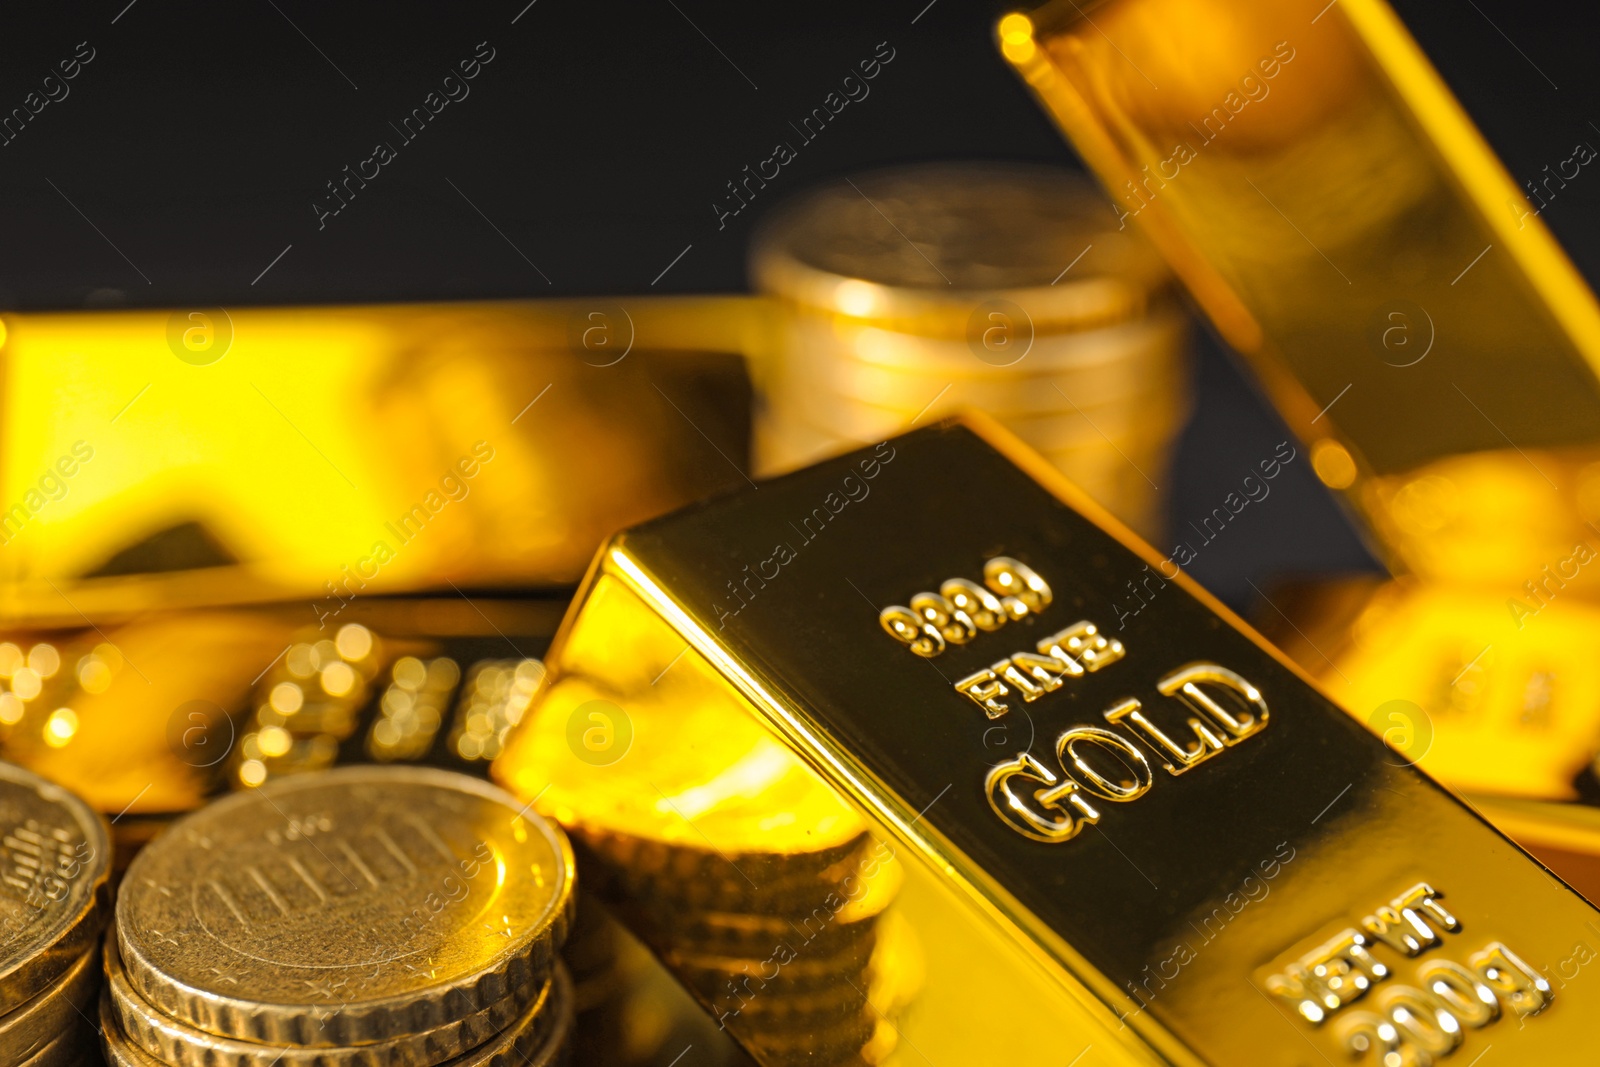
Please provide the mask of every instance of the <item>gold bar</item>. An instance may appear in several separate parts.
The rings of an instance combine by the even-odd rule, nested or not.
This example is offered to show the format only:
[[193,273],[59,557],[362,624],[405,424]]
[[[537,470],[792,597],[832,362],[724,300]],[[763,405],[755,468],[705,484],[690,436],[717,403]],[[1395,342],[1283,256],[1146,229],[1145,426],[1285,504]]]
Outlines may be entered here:
[[1550,799],[1574,797],[1573,779],[1600,747],[1600,691],[1590,651],[1600,630],[1600,482],[1600,304],[1540,219],[1540,206],[1514,182],[1386,0],[1197,0],[1110,0],[1092,5],[1058,2],[1001,20],[999,46],[1112,193],[1127,225],[1140,227],[1156,242],[1228,341],[1249,360],[1287,423],[1306,440],[1318,477],[1350,496],[1396,576],[1342,631],[1328,619],[1297,622],[1320,633],[1300,660],[1358,717],[1385,733],[1391,714],[1401,714],[1433,743],[1407,751],[1434,775],[1463,790]]
[[160,608],[321,597],[328,611],[349,596],[432,588],[571,585],[597,544],[618,527],[744,481],[725,455],[740,456],[748,435],[748,386],[739,355],[762,314],[759,299],[713,297],[499,303],[296,308],[199,309],[6,315],[0,324],[5,385],[0,447],[0,618],[36,620]]
[[1232,345],[1252,360],[1294,428],[1310,441],[1338,443],[1366,473],[1393,474],[1460,453],[1505,449],[1507,437],[1523,448],[1594,443],[1600,423],[1600,305],[1387,3],[1247,0],[1110,0],[1084,8],[1066,1],[1002,20],[1000,47],[1100,176],[1126,222],[1139,225],[1154,239]]
[[[795,1036],[772,1017],[811,999],[807,1034],[844,1034],[863,1010],[845,982],[893,1032],[849,1062],[879,1062],[890,1047],[961,1063],[998,1063],[1045,1056],[1091,1064],[1303,1064],[1312,1058],[1421,1063],[1446,1054],[1528,1064],[1571,1061],[1585,1047],[1600,988],[1576,980],[1557,990],[1543,972],[1595,937],[1595,910],[1448,793],[1357,726],[1267,642],[1182,575],[1164,577],[1158,555],[995,426],[970,421],[943,423],[620,534],[599,555],[547,658],[550,674],[493,773],[572,831],[588,887],[600,887],[702,1002],[765,1064],[795,1062]],[[796,913],[816,917],[802,935],[768,935],[788,952],[734,951],[732,931]],[[863,966],[837,964],[837,939],[875,898],[878,948]],[[1130,583],[1146,591],[1149,607],[1113,631],[1110,607]],[[900,869],[894,880],[838,859],[857,854]],[[839,992],[837,1017],[819,1005]]]

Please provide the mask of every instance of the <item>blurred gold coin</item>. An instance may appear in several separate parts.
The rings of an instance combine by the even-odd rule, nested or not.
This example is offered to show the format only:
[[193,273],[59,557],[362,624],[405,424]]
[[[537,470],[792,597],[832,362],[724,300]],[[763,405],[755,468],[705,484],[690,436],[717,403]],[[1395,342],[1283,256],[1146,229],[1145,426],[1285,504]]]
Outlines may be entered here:
[[1143,313],[1149,293],[1165,284],[1169,274],[1159,255],[1132,231],[1119,228],[1109,204],[1086,178],[1054,168],[1023,165],[951,163],[878,171],[825,187],[786,206],[770,218],[756,240],[750,268],[759,289],[806,306],[860,318],[916,323],[930,335],[942,329],[961,337],[966,330],[971,294],[1021,292],[1036,323],[1057,329],[1135,318]]
[[[959,410],[978,410],[999,420],[1115,514],[1151,535],[1158,526],[1160,503],[1156,489],[1188,410],[1187,322],[1163,259],[1138,234],[1120,224],[1110,203],[1078,174],[1049,167],[966,163],[923,165],[871,173],[826,187],[773,214],[753,246],[751,278],[776,309],[751,366],[759,398],[751,452],[758,474],[772,476],[878,441]],[[1110,476],[1097,469],[1102,456],[1117,459],[1138,479]]]
[[426,1032],[492,1006],[546,973],[570,921],[575,873],[569,844],[559,830],[489,783],[457,774],[415,767],[351,767],[320,774],[278,779],[257,790],[224,798],[180,821],[144,849],[130,867],[115,909],[118,946],[130,985],[154,1008],[200,1030],[247,1041],[314,1046],[358,1045]]

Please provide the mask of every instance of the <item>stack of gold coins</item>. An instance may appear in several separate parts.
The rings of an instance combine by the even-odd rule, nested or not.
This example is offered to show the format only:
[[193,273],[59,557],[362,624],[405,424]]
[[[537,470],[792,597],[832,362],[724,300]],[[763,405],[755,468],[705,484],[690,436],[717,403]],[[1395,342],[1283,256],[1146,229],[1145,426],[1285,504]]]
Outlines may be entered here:
[[[891,908],[903,876],[892,849],[872,836],[862,818],[748,715],[725,706],[677,704],[670,673],[656,686],[662,705],[632,704],[626,712],[581,678],[567,676],[554,684],[541,712],[515,736],[511,786],[527,794],[571,831],[584,859],[586,885],[600,894],[724,1026],[763,1064],[877,1064],[897,1046],[895,1018],[920,985],[920,956],[913,936]],[[585,745],[585,730],[627,737],[620,746]]]
[[232,758],[232,785],[258,787],[270,777],[326,769],[337,761],[341,744],[357,730],[360,711],[369,700],[371,686],[384,659],[381,644],[369,627],[349,622],[328,634],[317,630],[304,630],[255,685],[255,704]]
[[93,1062],[93,1000],[99,985],[99,938],[109,910],[110,841],[103,822],[82,800],[29,772],[0,763],[0,1014],[0,1063],[30,1067],[61,1067]]
[[773,475],[878,441],[959,408],[979,409],[999,419],[1116,515],[1148,534],[1159,517],[1158,489],[1187,409],[1186,324],[1161,257],[1118,219],[1110,203],[1087,181],[1066,171],[1024,165],[942,164],[870,173],[826,187],[777,213],[756,242],[751,262],[752,283],[776,302],[776,313],[753,366],[760,400],[756,425],[756,470]]
[[116,1067],[231,1065],[239,1067],[361,1065],[535,1067],[566,1062],[572,1027],[572,984],[556,958],[571,920],[576,875],[570,848],[561,831],[492,785],[463,775],[415,767],[355,767],[277,779],[255,790],[227,797],[183,819],[145,848],[129,867],[106,943],[107,986],[100,1008],[105,1053]]

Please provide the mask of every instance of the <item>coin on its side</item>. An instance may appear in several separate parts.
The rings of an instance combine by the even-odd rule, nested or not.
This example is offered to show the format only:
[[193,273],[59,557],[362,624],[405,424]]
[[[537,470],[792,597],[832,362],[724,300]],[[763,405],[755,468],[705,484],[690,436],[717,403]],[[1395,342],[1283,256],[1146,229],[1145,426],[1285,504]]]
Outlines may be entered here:
[[104,919],[112,847],[103,821],[87,804],[70,792],[12,764],[0,763],[0,1013],[16,1009],[50,985],[91,950]]
[[81,958],[51,988],[40,993],[19,1008],[0,1017],[0,1062],[13,1062],[26,1051],[39,1049],[90,1014],[98,987],[100,953],[92,949]]
[[127,1041],[170,1067],[434,1067],[498,1036],[531,1011],[544,1025],[553,1024],[553,1014],[544,1010],[552,999],[553,978],[549,976],[519,993],[447,1026],[372,1044],[346,1047],[288,1047],[242,1041],[210,1034],[166,1016],[149,1005],[129,984],[112,938],[106,945],[107,992],[116,1022]]
[[505,999],[548,973],[571,918],[575,873],[571,848],[560,830],[493,785],[459,774],[417,767],[349,767],[322,774],[279,779],[253,792],[235,794],[188,816],[143,850],[130,866],[115,908],[118,945],[129,983],[152,1007],[191,1026],[221,1036],[267,1044],[323,1047],[371,1044],[446,1026]]
[[[447,1061],[438,1067],[557,1067],[565,1062],[570,1045],[574,1022],[571,982],[563,967],[557,964],[551,974],[546,993],[515,1022],[486,1043]],[[110,1067],[169,1067],[132,1042],[118,1024],[116,1011],[108,990],[102,993],[100,1005],[101,1046]]]

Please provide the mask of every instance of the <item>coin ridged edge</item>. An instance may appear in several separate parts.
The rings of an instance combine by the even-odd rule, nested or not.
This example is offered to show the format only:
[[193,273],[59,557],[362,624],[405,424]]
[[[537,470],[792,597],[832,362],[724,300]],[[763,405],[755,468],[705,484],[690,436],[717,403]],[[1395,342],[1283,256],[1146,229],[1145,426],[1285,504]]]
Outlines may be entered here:
[[[558,963],[552,971],[549,1000],[539,1013],[527,1013],[505,1033],[515,1032],[509,1040],[493,1039],[486,1045],[470,1051],[438,1067],[549,1067],[566,1061],[575,1024],[574,997],[572,981],[564,966]],[[530,1052],[528,1044],[537,1044]]]
[[[283,1048],[209,1034],[163,1014],[131,987],[116,955],[115,943],[108,938],[105,969],[111,1006],[123,1036],[150,1056],[174,1067],[299,1067],[433,1067],[459,1055],[459,1049],[476,1047],[494,1039],[530,1011],[538,1012],[549,1001],[554,978],[548,974],[541,983],[460,1020],[437,1029],[363,1046]],[[452,1050],[440,1054],[435,1050],[441,1047]]]
[[[536,1011],[527,1011],[503,1033],[505,1040],[491,1038],[488,1045],[469,1050],[436,1067],[555,1067],[566,1062],[574,1026],[571,982],[563,967],[557,965],[552,972],[548,990],[549,1000]],[[133,1042],[120,1026],[108,987],[102,990],[99,1007],[101,1047],[110,1067],[169,1067]],[[526,1047],[530,1040],[538,1042],[538,1048],[530,1055]]]
[[[161,972],[130,942],[122,913],[129,896],[118,897],[115,928],[121,960],[131,986],[152,1006],[197,1029],[230,1038],[257,1043],[325,1047],[370,1044],[439,1027],[486,1008],[549,974],[574,916],[576,899],[576,860],[565,832],[552,820],[518,805],[513,795],[491,783],[449,771],[407,767],[411,780],[457,790],[466,789],[516,812],[546,836],[562,866],[561,883],[552,898],[548,921],[529,943],[470,974],[425,990],[343,1005],[270,1003],[229,997],[179,981]],[[326,771],[311,778],[288,777],[255,791],[226,797],[188,816],[169,830],[169,836],[190,818],[249,803],[264,790],[287,791],[349,779],[383,779],[383,769],[359,766]],[[133,860],[125,879],[137,878],[139,867],[159,844],[159,840]]]

